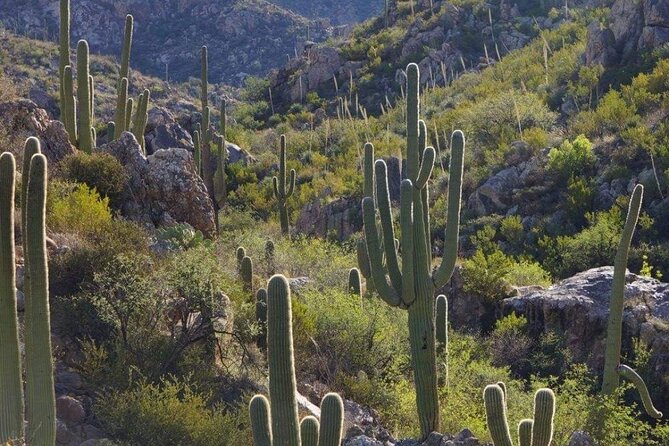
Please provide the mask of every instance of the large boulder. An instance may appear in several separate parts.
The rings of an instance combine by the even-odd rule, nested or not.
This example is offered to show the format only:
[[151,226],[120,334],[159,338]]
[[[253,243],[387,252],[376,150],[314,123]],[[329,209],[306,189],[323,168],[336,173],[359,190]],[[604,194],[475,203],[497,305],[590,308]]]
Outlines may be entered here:
[[[537,335],[550,331],[555,331],[563,335],[575,361],[587,363],[593,370],[602,370],[613,273],[613,267],[600,267],[577,274],[546,289],[540,287],[520,288],[517,296],[502,300],[498,307],[498,317],[513,313],[524,315],[528,320],[531,332]],[[660,405],[667,404],[669,367],[669,284],[657,280],[628,273],[626,277],[625,306],[623,325],[623,354],[633,353],[633,339],[638,338],[650,351],[649,369],[658,385],[652,387],[657,395],[664,395],[665,401],[660,401]]]
[[347,240],[352,235],[362,229],[362,218],[360,206],[358,200],[351,198],[344,198],[333,201],[329,203],[324,203],[325,199],[316,198],[302,209],[296,221],[295,228],[298,233],[304,234],[310,236],[327,237],[342,241]]
[[213,205],[202,180],[196,172],[191,154],[187,150],[177,148],[161,149],[146,158],[142,153],[141,148],[133,135],[126,131],[120,138],[99,148],[100,150],[110,153],[125,167],[128,177],[121,208],[122,214],[131,220],[154,226],[187,223],[209,236],[213,235],[216,231]]
[[63,124],[58,121],[50,119],[46,111],[29,100],[21,99],[0,104],[0,126],[4,127],[14,137],[22,140],[32,136],[39,137],[41,144],[42,152],[51,163],[57,163],[68,155],[75,153],[75,148],[70,144],[68,135]]

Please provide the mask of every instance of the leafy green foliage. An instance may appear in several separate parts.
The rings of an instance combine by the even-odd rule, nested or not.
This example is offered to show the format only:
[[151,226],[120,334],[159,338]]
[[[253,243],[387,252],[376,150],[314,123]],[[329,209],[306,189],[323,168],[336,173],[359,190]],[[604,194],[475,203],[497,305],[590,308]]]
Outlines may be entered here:
[[103,198],[93,189],[84,184],[78,184],[50,183],[50,189],[52,193],[49,199],[47,210],[47,223],[53,231],[71,232],[77,234],[89,234],[97,231],[109,225],[113,219],[109,207],[109,198]]
[[102,152],[98,152],[91,154],[80,151],[65,158],[60,165],[64,176],[68,180],[73,182],[86,184],[89,187],[96,190],[101,196],[109,199],[111,206],[118,209],[120,205],[121,196],[126,184],[127,178],[127,174],[124,168],[112,155]]

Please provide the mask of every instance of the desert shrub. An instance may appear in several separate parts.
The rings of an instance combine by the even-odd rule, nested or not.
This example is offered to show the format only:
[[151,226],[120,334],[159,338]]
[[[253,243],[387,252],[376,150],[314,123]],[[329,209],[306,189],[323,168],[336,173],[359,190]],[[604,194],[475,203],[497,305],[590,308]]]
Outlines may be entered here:
[[203,394],[189,382],[171,379],[155,384],[142,381],[136,383],[129,390],[108,393],[98,400],[94,407],[94,412],[104,429],[111,434],[114,439],[134,445],[159,446],[167,445],[184,446],[226,446],[235,444],[252,444],[246,416],[246,408],[227,408],[208,405],[209,395]]
[[512,215],[506,217],[501,220],[499,230],[500,235],[509,251],[515,254],[522,251],[525,239],[525,230],[520,216],[516,215]]
[[97,152],[89,155],[81,150],[63,159],[60,165],[63,174],[66,179],[73,182],[82,183],[97,191],[101,196],[109,199],[112,207],[117,209],[120,205],[121,197],[128,177],[124,167],[110,154],[102,152]]
[[529,356],[532,343],[527,333],[527,319],[523,316],[516,316],[514,312],[509,315],[495,322],[495,326],[489,337],[492,364],[499,367],[509,367],[513,374],[518,377],[525,376],[529,370],[530,366],[529,361]]
[[521,260],[513,262],[506,275],[506,279],[512,286],[524,286],[539,285],[545,287],[551,285],[551,282],[549,274],[539,263],[528,259],[521,259]]
[[488,254],[479,249],[475,252],[473,256],[464,260],[462,269],[463,287],[464,291],[473,294],[489,301],[495,301],[507,297],[509,293],[509,284],[507,281],[507,277],[513,265],[513,261],[505,255],[499,250],[495,250]]
[[207,240],[201,231],[196,230],[191,226],[187,224],[177,224],[167,227],[159,228],[156,233],[156,238],[167,243],[171,250],[184,250],[205,245],[210,245],[211,241]]
[[594,165],[596,158],[592,150],[592,144],[584,135],[580,135],[571,142],[566,139],[559,148],[553,148],[549,153],[549,160],[548,164],[549,170],[553,172],[560,178],[564,180],[568,179],[576,175],[581,175],[587,173]]
[[101,197],[95,190],[84,184],[70,184],[59,189],[55,186],[50,189],[55,192],[49,201],[47,223],[50,229],[57,232],[71,233],[87,235],[109,226],[112,220],[112,216],[109,207],[109,199]]

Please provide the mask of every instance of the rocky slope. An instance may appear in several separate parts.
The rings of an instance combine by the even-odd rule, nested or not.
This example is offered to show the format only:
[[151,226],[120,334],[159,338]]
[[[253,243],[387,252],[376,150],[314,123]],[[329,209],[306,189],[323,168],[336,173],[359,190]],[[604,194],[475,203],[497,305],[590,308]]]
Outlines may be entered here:
[[[240,84],[246,75],[261,75],[285,62],[288,55],[293,55],[295,46],[306,38],[306,29],[310,21],[299,15],[285,10],[265,0],[222,1],[188,0],[126,0],[122,1],[102,0],[72,0],[72,40],[87,39],[94,53],[119,55],[125,15],[132,12],[136,20],[132,65],[145,73],[164,77],[167,68],[170,79],[181,81],[199,75],[199,46],[206,44],[210,49],[210,81]],[[0,2],[0,21],[5,28],[21,34],[48,40],[57,40],[59,0],[21,0],[17,2]],[[320,22],[311,22],[311,39],[322,40],[328,35],[327,26]]]
[[328,0],[319,0],[315,1],[307,0],[271,0],[272,2],[306,17],[315,18],[328,18],[334,24],[344,24],[358,22],[368,18],[379,14],[382,10],[384,6],[384,0],[346,0],[342,1]]

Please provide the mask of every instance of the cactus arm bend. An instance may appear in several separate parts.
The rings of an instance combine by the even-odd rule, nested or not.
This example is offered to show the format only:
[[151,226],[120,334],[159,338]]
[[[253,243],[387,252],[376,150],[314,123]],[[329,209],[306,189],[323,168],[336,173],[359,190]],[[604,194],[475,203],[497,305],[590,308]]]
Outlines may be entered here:
[[394,228],[392,219],[390,198],[388,184],[386,163],[382,160],[377,160],[375,164],[376,182],[376,192],[383,239],[383,247],[385,251],[386,264],[388,269],[388,273],[393,287],[396,291],[402,290],[402,278],[398,260],[397,252],[395,249],[395,241]]
[[369,197],[365,197],[362,202],[365,237],[366,246],[372,279],[377,291],[383,300],[393,307],[400,306],[401,302],[400,298],[396,290],[387,281],[382,261],[382,255],[378,236],[376,226],[375,210],[373,198]]
[[649,416],[658,419],[662,418],[663,414],[655,408],[646,385],[640,375],[630,367],[622,364],[617,367],[617,373],[622,377],[630,381],[635,386],[639,393],[645,410]]
[[293,195],[296,181],[296,171],[292,168],[290,172],[290,177],[288,185],[288,189],[286,193],[286,198],[289,198]]
[[426,186],[428,181],[431,176],[433,170],[434,164],[436,157],[436,152],[433,147],[429,147],[424,150],[421,164],[418,176],[415,182],[416,189],[421,190]]
[[462,183],[464,168],[465,140],[464,134],[460,130],[456,130],[452,135],[451,150],[451,157],[449,171],[448,201],[447,218],[443,256],[441,264],[433,276],[433,280],[436,288],[440,288],[450,280],[457,259],[461,201],[462,195]]
[[249,412],[253,437],[253,442],[254,446],[272,446],[271,424],[269,402],[267,398],[261,395],[256,395],[251,400],[249,406]]
[[622,341],[622,334],[625,280],[628,256],[630,245],[638,219],[642,202],[644,189],[642,185],[636,185],[631,198],[625,224],[619,246],[615,258],[613,280],[610,303],[606,342],[604,372],[602,387],[602,394],[611,395],[619,385],[619,376],[617,370],[620,360]]
[[276,197],[280,200],[281,200],[281,196],[279,192],[278,179],[275,175],[272,179],[273,191]]

